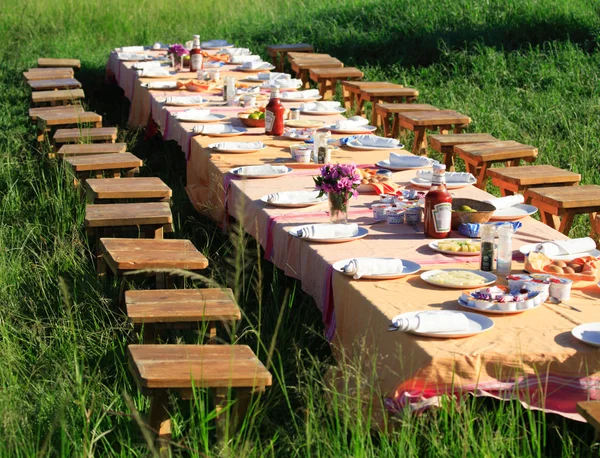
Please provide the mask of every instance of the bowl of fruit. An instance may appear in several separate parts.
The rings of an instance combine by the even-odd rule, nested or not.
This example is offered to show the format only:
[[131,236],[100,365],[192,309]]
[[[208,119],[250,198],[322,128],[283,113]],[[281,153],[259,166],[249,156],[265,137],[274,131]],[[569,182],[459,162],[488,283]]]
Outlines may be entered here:
[[265,127],[265,115],[264,108],[259,109],[252,112],[240,113],[239,112],[238,117],[246,127]]
[[452,205],[452,229],[457,229],[461,223],[485,223],[489,221],[496,209],[492,204],[467,198],[453,198]]

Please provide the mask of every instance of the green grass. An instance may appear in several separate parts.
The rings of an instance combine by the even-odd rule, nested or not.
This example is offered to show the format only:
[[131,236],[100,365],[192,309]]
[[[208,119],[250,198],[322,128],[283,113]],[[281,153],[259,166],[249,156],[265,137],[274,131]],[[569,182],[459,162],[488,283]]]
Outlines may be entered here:
[[[595,1],[569,0],[476,1],[326,0],[244,2],[166,1],[0,1],[0,294],[0,413],[0,456],[147,456],[152,452],[139,428],[139,415],[149,407],[130,379],[123,356],[127,343],[137,339],[114,303],[120,285],[98,281],[82,225],[85,207],[60,164],[44,158],[44,148],[38,150],[27,114],[28,92],[19,73],[33,65],[38,56],[79,57],[84,65],[77,77],[83,82],[89,107],[102,114],[107,123],[125,127],[128,105],[117,88],[103,85],[104,69],[109,50],[117,46],[182,41],[199,32],[203,39],[227,38],[264,54],[263,44],[306,41],[352,65],[363,67],[369,80],[384,79],[418,87],[423,102],[464,112],[474,120],[471,130],[532,144],[540,149],[539,163],[549,163],[581,173],[584,183],[598,183],[600,122],[598,114],[600,9]],[[234,289],[245,314],[233,338],[252,347],[274,375],[274,384],[254,406],[242,429],[224,449],[214,444],[209,399],[203,391],[191,402],[178,402],[174,420],[174,453],[189,456],[465,456],[600,456],[590,427],[522,408],[519,403],[463,398],[422,415],[403,415],[389,420],[387,434],[372,432],[373,420],[361,397],[370,393],[378,404],[379,395],[364,388],[374,386],[374,374],[362,374],[360,360],[344,365],[334,388],[325,377],[334,362],[323,334],[318,310],[297,284],[263,261],[257,246],[238,230],[225,237],[211,222],[194,213],[183,189],[185,162],[178,146],[157,139],[145,142],[139,132],[123,129],[120,135],[145,162],[143,174],[161,176],[173,189],[177,237],[191,239],[211,260],[210,279]],[[590,229],[586,221],[579,219],[571,235],[583,235]],[[184,338],[195,343],[194,334]]]

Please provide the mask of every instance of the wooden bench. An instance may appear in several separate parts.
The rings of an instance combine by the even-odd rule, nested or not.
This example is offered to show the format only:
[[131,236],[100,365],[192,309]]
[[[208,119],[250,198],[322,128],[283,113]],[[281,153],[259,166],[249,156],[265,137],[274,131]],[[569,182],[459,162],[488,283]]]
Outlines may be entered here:
[[84,108],[79,104],[73,105],[66,105],[49,107],[45,107],[31,108],[28,110],[29,116],[32,122],[37,126],[37,120],[38,116],[48,114],[63,113],[67,113],[71,114],[84,112]]
[[[90,177],[101,178],[106,174],[110,175],[114,178],[119,178],[121,175],[121,171],[125,171],[126,177],[133,177],[138,171],[143,162],[138,157],[128,152],[120,153],[89,155],[63,157],[65,163],[69,164],[73,170],[78,180],[85,180]],[[74,183],[78,185],[79,181]],[[118,186],[117,182],[114,186]]]
[[378,118],[382,120],[384,131],[384,135],[387,137],[398,138],[400,131],[400,127],[398,114],[409,111],[434,111],[439,109],[429,104],[405,103],[377,103],[375,106],[375,111]]
[[38,67],[69,67],[77,69],[81,67],[80,59],[74,59],[52,58],[39,58],[37,62]]
[[434,150],[439,152],[444,155],[444,162],[446,165],[448,171],[455,171],[455,158],[456,154],[455,150],[455,146],[464,144],[477,143],[496,142],[499,140],[489,134],[471,133],[463,133],[459,134],[434,134],[428,136],[429,146]]
[[357,68],[353,67],[331,68],[322,68],[310,68],[309,73],[310,79],[316,83],[319,89],[319,93],[323,98],[323,100],[329,100],[334,96],[336,91],[337,81],[344,80],[360,80],[365,74]]
[[121,178],[117,184],[112,178],[93,178],[87,179],[85,184],[88,203],[106,203],[118,201],[145,200],[168,202],[172,195],[172,191],[159,177],[139,177],[137,178]]
[[380,121],[375,108],[375,104],[386,103],[411,103],[415,102],[419,94],[418,90],[413,88],[399,87],[365,87],[361,89],[360,99],[362,103],[367,102],[372,102],[371,124],[375,126],[380,126]]
[[26,81],[56,79],[73,78],[73,70],[69,68],[59,68],[57,69],[31,69],[27,72],[23,72],[23,75]]
[[41,114],[37,116],[37,138],[38,142],[43,142],[46,138],[46,134],[50,132],[54,128],[59,126],[64,127],[75,125],[83,126],[84,125],[93,125],[93,127],[98,128],[102,127],[102,116],[93,112],[60,111],[58,112],[50,112]]
[[57,129],[53,136],[53,140],[56,145],[67,143],[83,143],[104,142],[115,143],[118,131],[116,127],[102,127],[98,128],[89,128]]
[[573,223],[574,216],[578,214],[588,214],[590,218],[592,237],[595,236],[595,226],[596,212],[600,211],[600,186],[596,185],[582,185],[578,186],[554,187],[540,187],[530,188],[526,191],[524,196],[526,201],[528,201],[539,209],[542,222],[566,235],[568,235]]
[[313,53],[314,49],[312,45],[304,43],[299,43],[295,44],[288,44],[270,45],[266,47],[267,54],[271,57],[272,62],[275,66],[277,72],[283,72],[285,59],[286,55],[290,52],[303,53]]
[[492,184],[499,187],[502,196],[512,195],[516,193],[522,194],[528,189],[534,187],[567,186],[573,186],[578,185],[581,179],[581,175],[549,165],[533,165],[529,166],[508,167],[496,168],[489,168],[486,173],[491,179]]
[[120,233],[124,228],[135,227],[141,236],[145,236],[149,238],[162,239],[165,232],[173,232],[173,219],[169,202],[141,202],[139,203],[95,204],[87,204],[84,223],[88,231],[94,233],[100,237],[112,237]]
[[595,439],[600,442],[600,401],[582,401],[577,403],[577,411],[595,430]]
[[220,323],[230,326],[241,319],[241,313],[231,289],[210,288],[204,289],[137,290],[130,290],[125,293],[125,302],[127,314],[130,322],[137,328],[143,327],[143,343],[147,344],[152,343],[160,336],[162,330],[171,329],[200,329],[204,327],[210,343],[216,343],[217,330],[216,325]]
[[127,143],[95,143],[91,144],[63,144],[57,152],[57,156],[60,158],[74,156],[96,155],[107,154],[117,154],[126,152],[127,147]]
[[337,59],[332,57],[328,58],[315,59],[313,58],[305,59],[295,59],[291,61],[291,68],[296,73],[296,77],[303,82],[303,87],[307,89],[310,85],[309,76],[309,70],[312,68],[340,68],[345,67],[343,63]]
[[[171,436],[169,397],[169,390],[175,391],[184,399],[191,399],[194,387],[209,389],[214,391],[216,415],[216,434],[219,441],[226,439],[226,435],[234,430],[236,425],[245,414],[253,393],[263,392],[266,387],[272,384],[272,376],[249,347],[244,345],[129,345],[127,350],[129,367],[140,391],[151,398],[148,425],[149,429],[155,433],[160,453],[167,455]],[[234,412],[226,411],[226,407],[230,404],[230,393],[232,388],[236,390]]]
[[387,82],[357,81],[346,80],[341,82],[345,108],[350,111],[356,102],[356,106],[357,104],[356,113],[361,115],[364,111],[364,102],[360,97],[362,88],[378,88],[382,87],[393,88],[403,88],[403,86],[398,84]]
[[73,78],[60,78],[58,79],[34,80],[27,81],[28,84],[33,91],[59,90],[72,89],[77,89],[81,88],[81,83]]
[[472,121],[469,117],[453,110],[435,110],[433,111],[413,111],[398,113],[399,123],[400,128],[404,128],[414,132],[414,137],[412,149],[413,154],[427,155],[427,130],[438,130],[442,134],[447,134],[451,129],[455,133],[459,133]]
[[31,94],[31,102],[33,107],[39,107],[47,104],[51,106],[72,104],[79,103],[85,96],[84,91],[80,89],[76,89],[74,90],[38,91]]
[[521,159],[527,162],[533,162],[536,158],[538,153],[538,149],[532,146],[513,141],[496,141],[498,142],[477,143],[458,145],[454,147],[455,151],[459,157],[465,161],[467,171],[473,174],[477,179],[477,187],[484,189],[486,184],[488,168],[495,163],[504,163],[508,166],[519,166]]

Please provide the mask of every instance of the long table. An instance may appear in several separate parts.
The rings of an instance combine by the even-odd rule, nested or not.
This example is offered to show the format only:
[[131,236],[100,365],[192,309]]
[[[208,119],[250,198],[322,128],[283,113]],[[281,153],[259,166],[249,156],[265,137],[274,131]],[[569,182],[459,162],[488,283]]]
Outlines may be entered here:
[[[370,230],[368,237],[351,243],[333,244],[310,243],[290,236],[287,230],[296,225],[328,221],[327,205],[289,210],[268,206],[259,199],[267,194],[284,190],[314,188],[312,177],[318,173],[317,168],[290,162],[289,141],[266,136],[258,129],[249,129],[248,135],[236,139],[263,142],[269,147],[256,154],[214,154],[208,145],[221,140],[192,134],[193,123],[180,123],[172,115],[177,109],[166,107],[160,101],[165,97],[179,92],[146,90],[140,84],[154,80],[139,78],[128,62],[119,62],[113,52],[107,65],[107,73],[114,75],[132,104],[129,121],[130,126],[144,126],[151,120],[158,125],[165,139],[177,141],[187,156],[187,193],[195,208],[223,225],[232,216],[265,248],[265,256],[288,275],[301,281],[302,289],[312,296],[323,315],[327,337],[332,341],[340,359],[359,361],[365,374],[375,373],[386,407],[393,412],[409,404],[415,408],[433,404],[441,394],[464,393],[508,399],[519,399],[523,404],[582,421],[575,408],[577,401],[600,398],[600,354],[598,349],[579,342],[569,333],[577,324],[596,321],[600,315],[600,290],[595,283],[578,283],[569,303],[581,312],[559,305],[545,304],[535,310],[512,316],[493,316],[495,327],[488,332],[470,338],[445,340],[426,338],[387,330],[391,318],[398,313],[419,310],[458,309],[457,301],[460,291],[437,288],[422,281],[418,275],[387,281],[354,280],[331,270],[334,261],[361,256],[397,257],[418,262],[424,270],[440,268],[478,268],[478,257],[445,256],[430,249],[423,233],[404,225],[375,224],[369,207],[378,197],[366,193],[351,202],[349,219]],[[514,272],[522,271],[523,261],[517,250],[521,245],[552,239],[565,239],[564,235],[531,218],[527,218],[514,238],[513,247],[515,251]],[[240,180],[227,173],[233,166],[279,162],[295,169],[291,175],[275,179]],[[389,152],[353,151],[343,148],[333,153],[333,162],[368,165],[387,158]],[[232,124],[237,124],[239,108],[218,106],[219,95],[201,94],[211,100],[211,112],[230,115]],[[455,196],[485,199],[491,196],[473,186],[450,192]],[[395,183],[407,187],[415,172],[398,172],[392,177]],[[226,65],[220,75],[243,79],[245,75]],[[190,78],[190,72],[181,72],[172,78]],[[339,117],[326,117],[327,122],[334,122]],[[180,92],[192,96],[198,93]]]

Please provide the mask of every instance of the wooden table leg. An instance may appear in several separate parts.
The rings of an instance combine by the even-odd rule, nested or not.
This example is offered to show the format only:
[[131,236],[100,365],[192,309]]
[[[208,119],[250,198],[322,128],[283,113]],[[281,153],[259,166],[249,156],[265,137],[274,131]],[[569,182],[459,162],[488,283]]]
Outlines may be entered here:
[[596,212],[592,212],[588,214],[590,215],[589,216],[591,228],[590,233],[590,237],[596,239],[598,235],[598,228],[596,225],[596,217],[597,213]]
[[418,155],[427,155],[427,145],[426,130],[424,127],[416,126],[414,128],[414,135],[415,135],[413,143],[412,153]]
[[150,409],[148,421],[149,428],[156,434],[156,445],[159,451],[160,456],[169,456],[169,449],[171,438],[171,422],[169,412],[169,402],[167,390],[156,390],[151,399]]
[[444,156],[444,162],[446,166],[446,170],[452,172],[456,171],[455,170],[455,154],[453,148],[454,147],[442,147],[442,153]]
[[569,233],[572,226],[575,214],[574,212],[570,210],[566,210],[561,219],[559,228],[558,231],[568,236]]
[[400,135],[400,125],[399,118],[397,114],[392,114],[392,138],[398,138]]
[[481,166],[478,173],[476,186],[480,189],[485,189],[486,177],[487,179],[486,175],[488,167],[488,163],[484,162]]
[[383,122],[384,137],[390,137],[390,135],[394,135],[390,132],[390,125],[391,113],[386,113],[382,116]]
[[365,113],[364,107],[365,101],[366,101],[362,95],[362,93],[358,93],[357,95],[356,93],[356,113],[357,115],[361,115]]
[[342,85],[342,93],[344,104],[344,106],[347,112],[351,110],[353,106],[353,94],[352,92],[348,90],[346,86]]

